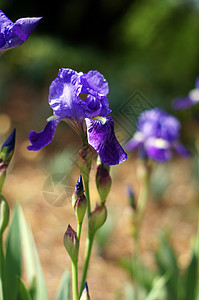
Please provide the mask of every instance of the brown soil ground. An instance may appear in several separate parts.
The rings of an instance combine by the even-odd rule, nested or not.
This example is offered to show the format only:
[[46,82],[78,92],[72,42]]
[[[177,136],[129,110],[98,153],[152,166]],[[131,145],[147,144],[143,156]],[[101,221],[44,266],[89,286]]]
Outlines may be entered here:
[[[71,269],[69,257],[63,245],[63,236],[68,224],[76,229],[76,221],[71,202],[67,200],[64,207],[56,207],[48,203],[42,193],[44,182],[49,175],[42,161],[45,155],[45,150],[39,154],[29,153],[25,148],[25,142],[18,142],[13,168],[9,171],[4,188],[4,194],[9,201],[11,208],[16,200],[22,205],[25,215],[32,229],[37,246],[45,278],[50,300],[55,299],[56,291],[65,268]],[[165,165],[165,170],[169,176],[170,183],[160,201],[155,201],[151,192],[147,205],[141,230],[140,243],[141,255],[144,263],[150,268],[154,267],[153,251],[157,248],[159,234],[163,228],[170,229],[172,243],[178,256],[179,266],[184,269],[189,260],[191,238],[196,234],[197,228],[199,204],[198,183],[192,176],[193,171],[192,160],[175,158],[173,162]],[[87,279],[92,300],[115,300],[117,291],[122,293],[125,282],[130,279],[127,273],[118,266],[118,258],[133,255],[133,241],[131,235],[131,224],[132,212],[126,194],[126,188],[128,184],[132,184],[137,198],[139,190],[139,183],[136,177],[137,162],[134,157],[130,157],[126,163],[112,167],[111,172],[113,183],[107,202],[108,216],[114,218],[114,226],[111,238],[104,251],[104,257],[98,256],[96,243],[94,246]],[[81,275],[84,253],[87,226],[85,221],[83,228],[80,252],[79,266]],[[99,198],[96,191],[94,178],[95,174],[95,168],[91,173],[91,189],[92,207]],[[78,171],[74,167],[71,177],[78,178]],[[49,160],[46,158],[46,165]]]

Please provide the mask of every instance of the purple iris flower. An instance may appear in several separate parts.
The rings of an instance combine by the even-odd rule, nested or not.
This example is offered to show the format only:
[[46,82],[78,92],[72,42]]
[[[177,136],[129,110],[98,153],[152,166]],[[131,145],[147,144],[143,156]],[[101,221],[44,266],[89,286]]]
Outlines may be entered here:
[[133,137],[126,143],[126,150],[129,151],[139,150],[142,157],[149,158],[159,162],[164,162],[170,160],[172,157],[172,150],[174,150],[179,154],[183,156],[189,156],[189,151],[179,142],[179,138],[180,122],[176,118],[157,108],[143,112],[139,117],[137,125],[137,130]]
[[196,80],[195,89],[191,90],[187,96],[183,98],[178,98],[173,100],[172,105],[173,108],[177,110],[182,110],[187,109],[193,106],[198,103],[199,103],[199,76]]
[[82,139],[84,145],[85,144],[89,143],[96,151],[99,155],[103,164],[112,165],[118,164],[127,159],[127,155],[116,138],[114,132],[114,123],[112,117],[108,114],[111,112],[107,96],[109,89],[108,84],[104,76],[97,71],[90,71],[86,74],[69,69],[63,68],[59,70],[58,76],[51,84],[49,90],[49,103],[53,111],[53,117],[49,118],[45,129],[38,133],[32,130],[29,134],[30,146],[28,146],[28,150],[36,151],[49,144],[53,140],[56,128],[61,120],[69,121],[72,126],[78,133]]
[[34,18],[36,17],[28,18],[30,17],[24,18],[22,18],[18,19],[14,24],[0,9],[0,55],[4,53],[4,52],[8,50],[19,46],[25,42],[26,40],[34,30],[38,24],[41,19],[42,18]]

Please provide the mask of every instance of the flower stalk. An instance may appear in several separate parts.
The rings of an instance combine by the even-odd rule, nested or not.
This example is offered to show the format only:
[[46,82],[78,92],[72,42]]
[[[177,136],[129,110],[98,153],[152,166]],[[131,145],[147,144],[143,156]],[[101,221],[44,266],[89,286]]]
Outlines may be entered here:
[[94,240],[94,235],[90,234],[89,235],[87,241],[86,254],[84,264],[82,276],[80,288],[80,296],[81,294],[82,293],[84,288],[87,275],[88,269],[91,253]]
[[146,207],[150,189],[150,182],[151,166],[148,161],[144,161],[142,160],[137,170],[137,176],[140,182],[140,190],[138,198],[134,216],[134,229],[133,233],[134,243],[134,252],[135,256],[138,256],[140,251],[139,250],[139,241],[140,231],[144,214]]

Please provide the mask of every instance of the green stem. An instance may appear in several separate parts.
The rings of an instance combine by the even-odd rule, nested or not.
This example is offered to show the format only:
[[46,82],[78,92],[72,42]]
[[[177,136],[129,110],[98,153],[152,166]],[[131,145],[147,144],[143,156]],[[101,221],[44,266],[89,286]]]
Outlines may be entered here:
[[90,259],[91,253],[92,248],[94,239],[94,235],[89,235],[88,237],[87,244],[86,255],[84,265],[82,277],[80,289],[80,296],[82,292],[83,291],[87,275],[88,268]]
[[90,200],[89,185],[89,181],[84,179],[85,194],[86,195],[87,203],[87,212],[88,218],[90,215],[90,210],[91,212],[90,204]]
[[140,177],[141,183],[141,187],[138,199],[137,205],[137,209],[135,219],[135,225],[134,242],[135,248],[134,253],[137,257],[139,254],[139,240],[140,230],[142,223],[143,218],[146,207],[147,202],[149,194],[150,188],[150,172],[147,167],[143,163],[142,168],[143,166],[144,175],[141,179]]
[[78,221],[77,228],[77,237],[80,245],[80,241],[82,226],[82,221],[80,224]]
[[78,289],[78,276],[77,261],[75,262],[72,261],[72,282],[73,296],[73,300],[79,300]]
[[3,297],[2,300],[6,300],[6,290],[5,273],[5,261],[3,249],[3,238],[1,234],[0,235],[0,270],[1,280]]

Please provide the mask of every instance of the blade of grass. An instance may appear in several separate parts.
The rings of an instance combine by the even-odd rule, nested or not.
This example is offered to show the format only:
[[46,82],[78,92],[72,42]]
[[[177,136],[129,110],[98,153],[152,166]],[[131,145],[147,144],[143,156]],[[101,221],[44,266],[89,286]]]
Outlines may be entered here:
[[15,206],[13,215],[11,223],[9,229],[7,242],[6,246],[5,263],[5,274],[7,290],[6,292],[7,296],[7,300],[13,300],[17,299],[18,283],[18,277],[21,277],[21,237],[20,233],[19,212],[18,205],[16,204]]

